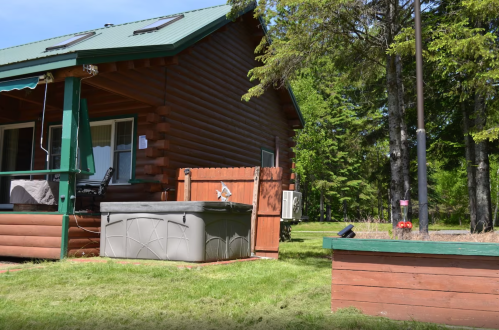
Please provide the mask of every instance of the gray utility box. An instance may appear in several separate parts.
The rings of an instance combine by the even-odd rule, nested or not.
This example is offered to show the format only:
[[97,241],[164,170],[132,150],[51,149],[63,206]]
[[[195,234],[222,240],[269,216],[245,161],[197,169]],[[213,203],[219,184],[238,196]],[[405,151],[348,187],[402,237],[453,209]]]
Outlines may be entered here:
[[250,256],[250,245],[251,219],[252,205],[227,202],[104,202],[100,204],[101,216],[101,229],[100,256],[115,258],[172,260],[178,261],[201,262],[246,258]]

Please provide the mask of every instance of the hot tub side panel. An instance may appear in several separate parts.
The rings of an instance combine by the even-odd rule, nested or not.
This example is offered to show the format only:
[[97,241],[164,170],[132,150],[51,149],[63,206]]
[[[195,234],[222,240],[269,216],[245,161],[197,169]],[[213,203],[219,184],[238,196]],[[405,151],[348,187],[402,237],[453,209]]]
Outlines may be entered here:
[[379,252],[334,250],[333,254],[332,287],[332,310],[353,306],[370,315],[387,317],[398,320],[412,320],[439,323],[450,325],[486,328],[499,328],[499,257],[453,255],[385,253]]
[[236,259],[250,257],[250,214],[244,214],[220,212],[216,213],[189,213],[114,213],[102,215],[102,235],[100,255],[115,258],[150,259],[185,261],[197,262]]
[[229,213],[220,214],[212,213],[204,214],[204,220],[206,224],[205,251],[205,256],[204,261],[210,261],[227,260],[245,258],[249,257],[251,253],[250,248],[251,216],[247,214]]

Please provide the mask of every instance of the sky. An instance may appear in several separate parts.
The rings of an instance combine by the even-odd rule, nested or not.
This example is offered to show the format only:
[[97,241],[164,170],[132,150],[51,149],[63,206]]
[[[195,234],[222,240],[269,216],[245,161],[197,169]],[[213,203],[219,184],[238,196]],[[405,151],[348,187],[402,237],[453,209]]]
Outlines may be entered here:
[[103,27],[107,23],[119,24],[173,14],[212,6],[225,4],[227,0],[78,0],[0,0],[0,31],[2,31],[0,39],[0,49],[64,35]]

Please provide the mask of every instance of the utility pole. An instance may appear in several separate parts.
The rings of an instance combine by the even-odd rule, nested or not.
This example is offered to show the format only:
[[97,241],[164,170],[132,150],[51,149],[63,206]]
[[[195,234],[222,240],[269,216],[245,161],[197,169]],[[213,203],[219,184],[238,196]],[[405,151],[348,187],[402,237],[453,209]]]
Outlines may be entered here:
[[427,185],[426,147],[426,134],[424,126],[424,106],[423,83],[423,71],[422,48],[421,19],[420,0],[414,0],[415,12],[415,22],[416,44],[416,64],[417,86],[417,113],[418,117],[417,142],[418,178],[419,219],[419,228],[420,234],[428,235],[428,208]]

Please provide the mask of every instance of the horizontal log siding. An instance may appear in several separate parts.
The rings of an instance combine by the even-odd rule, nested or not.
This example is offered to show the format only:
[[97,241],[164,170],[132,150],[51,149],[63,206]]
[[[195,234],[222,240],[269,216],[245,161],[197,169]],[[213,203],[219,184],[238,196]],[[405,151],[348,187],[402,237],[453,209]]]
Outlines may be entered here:
[[0,214],[0,256],[52,259],[60,259],[62,229],[62,215],[42,214]]
[[[101,216],[93,216],[79,215],[75,217],[70,215],[70,226],[68,240],[68,256],[72,257],[89,256],[99,256],[100,238],[100,234],[92,233],[79,228],[81,227],[87,230],[99,233],[100,232]],[[77,226],[77,222],[78,224],[80,227]]]
[[449,255],[408,254],[334,250],[333,257],[332,288],[332,310],[354,306],[367,314],[387,317],[400,320],[412,320],[462,326],[485,328],[499,328],[499,264],[496,257],[484,257]]
[[248,71],[259,64],[254,59],[254,44],[251,33],[243,23],[229,24],[227,31],[215,33],[208,41],[196,45],[190,53],[183,54],[179,59],[179,65],[167,67],[167,96],[166,103],[172,110],[167,120],[171,125],[167,135],[171,142],[170,149],[164,154],[170,159],[170,164],[179,167],[234,167],[259,166],[261,161],[261,147],[275,149],[275,136],[279,136],[280,166],[284,168],[283,183],[289,186],[290,170],[290,149],[288,145],[290,128],[277,92],[270,90],[261,97],[244,103],[241,98],[253,85],[247,78]]
[[[149,150],[137,150],[135,179],[159,180],[164,185],[142,184],[118,186],[110,186],[104,201],[134,201],[161,200],[161,189],[176,187],[176,169],[186,167],[234,167],[259,166],[261,161],[261,147],[275,149],[275,135],[279,137],[280,165],[283,169],[283,185],[288,187],[291,171],[289,137],[292,133],[278,92],[271,90],[261,97],[244,103],[241,98],[253,85],[247,78],[248,71],[258,64],[254,59],[254,45],[253,34],[247,22],[229,23],[228,28],[214,33],[208,41],[196,44],[191,51],[179,54],[179,65],[140,67],[132,62],[118,63],[116,71],[102,72],[97,76],[82,81],[82,97],[87,99],[91,119],[138,114],[137,135],[147,135],[161,141],[149,140]],[[44,88],[38,88],[27,94],[17,93],[26,100],[6,102],[1,94],[2,104],[18,104],[19,117],[17,121],[36,121],[35,141],[39,139]],[[64,82],[49,84],[45,123],[60,123],[64,92]],[[171,106],[171,112],[158,123],[147,122],[147,115],[164,105]],[[35,142],[34,170],[46,168],[46,155]],[[48,142],[48,126],[45,130],[45,147]],[[158,126],[165,120],[168,125]],[[90,202],[84,200],[83,208]],[[157,174],[148,174],[149,169]],[[44,179],[42,175],[34,179]]]

